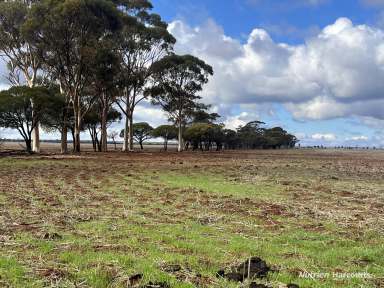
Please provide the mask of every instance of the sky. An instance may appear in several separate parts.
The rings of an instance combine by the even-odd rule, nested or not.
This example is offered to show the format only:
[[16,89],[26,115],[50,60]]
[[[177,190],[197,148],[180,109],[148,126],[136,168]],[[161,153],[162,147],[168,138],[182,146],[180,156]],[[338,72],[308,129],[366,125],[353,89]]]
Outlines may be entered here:
[[[221,121],[233,129],[252,120],[260,120],[266,122],[267,127],[281,126],[298,137],[302,145],[349,146],[369,146],[384,147],[384,41],[384,0],[153,0],[154,12],[159,13],[169,24],[169,31],[178,39],[174,50],[181,54],[191,54],[204,60],[213,67],[215,73],[202,92],[203,102],[212,105],[212,111],[217,112],[222,116]],[[155,126],[167,122],[165,115],[156,107],[143,103],[136,112],[136,121],[146,121]],[[15,135],[14,131],[2,130],[0,134],[4,136]],[[0,80],[0,89],[6,87],[6,83]],[[111,129],[119,129],[124,125],[116,124]],[[51,140],[56,135],[43,135]],[[0,66],[0,73],[5,74],[5,69]]]

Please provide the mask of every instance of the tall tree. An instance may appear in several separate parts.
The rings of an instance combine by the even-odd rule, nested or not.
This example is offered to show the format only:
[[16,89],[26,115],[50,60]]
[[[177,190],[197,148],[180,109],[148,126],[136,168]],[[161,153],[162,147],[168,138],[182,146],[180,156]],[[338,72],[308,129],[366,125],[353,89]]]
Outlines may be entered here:
[[[27,19],[30,8],[35,1],[0,1],[0,55],[5,59],[8,64],[9,72],[9,79],[11,84],[15,86],[22,86],[25,82],[31,89],[37,85],[38,72],[41,67],[41,62],[38,56],[39,54],[39,49],[30,40],[29,42],[23,29],[23,28]],[[37,153],[40,152],[40,140],[39,125],[35,120],[36,124],[32,131],[33,145],[32,150]],[[32,117],[36,117],[35,108],[32,111]],[[31,103],[32,109],[35,103]]]
[[86,86],[90,83],[92,76],[91,72],[97,50],[100,44],[103,40],[121,27],[120,17],[121,13],[117,8],[115,4],[110,1],[102,0],[73,0],[69,1],[49,0],[33,5],[30,17],[25,28],[31,39],[43,52],[41,56],[44,63],[49,71],[59,82],[62,90],[69,100],[73,108],[75,125],[74,129],[75,139],[75,151],[80,153],[80,134],[83,117],[93,104],[88,101],[83,101],[83,97],[90,96],[85,93]]
[[103,46],[97,51],[95,61],[93,82],[92,80],[91,87],[92,93],[95,93],[97,97],[97,106],[100,111],[101,133],[101,152],[107,152],[107,139],[108,137],[107,130],[109,112],[117,97],[117,84],[118,77],[116,76],[119,72],[120,64],[115,48],[111,41],[107,40]]
[[207,83],[209,75],[213,75],[213,71],[212,67],[196,57],[189,55],[180,56],[175,54],[165,57],[152,65],[154,85],[148,92],[152,95],[153,103],[161,106],[168,115],[170,120],[174,122],[178,128],[178,151],[180,152],[184,149],[183,144],[183,128],[189,117],[191,117],[196,110],[200,110],[204,106],[197,101],[201,99],[196,93],[203,89],[203,85]]
[[144,91],[150,79],[151,73],[151,66],[171,51],[176,40],[167,30],[167,24],[161,20],[160,16],[156,14],[150,14],[149,11],[153,6],[145,6],[145,1],[136,1],[143,4],[139,12],[131,7],[125,11],[129,14],[134,15],[137,20],[133,25],[131,21],[126,22],[121,36],[121,44],[120,49],[123,62],[122,92],[123,96],[119,105],[126,118],[123,151],[133,151],[133,122],[134,112],[137,105],[146,98]]

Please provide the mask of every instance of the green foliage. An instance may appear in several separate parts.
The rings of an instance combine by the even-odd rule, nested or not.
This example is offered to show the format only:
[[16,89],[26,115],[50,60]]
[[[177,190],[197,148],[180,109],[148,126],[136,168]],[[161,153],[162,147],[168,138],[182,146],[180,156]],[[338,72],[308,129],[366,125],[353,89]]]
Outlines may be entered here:
[[0,92],[0,127],[10,128],[18,130],[18,131],[25,141],[27,151],[31,152],[31,139],[32,131],[41,120],[55,108],[56,103],[53,90],[43,87],[37,87],[31,88],[24,86],[20,86],[18,87],[13,87],[7,90]]
[[177,139],[178,132],[176,127],[172,125],[161,125],[153,130],[152,132],[152,136],[155,138],[163,138],[164,140],[164,150],[166,151],[168,148],[168,144],[169,140]]
[[[139,122],[141,123],[137,123],[133,124],[133,134],[134,138],[140,145],[141,149],[144,149],[143,144],[145,141],[153,137],[152,132],[154,129],[153,127],[146,122]],[[120,137],[124,137],[123,136],[125,132],[123,129],[120,134]]]
[[224,140],[223,125],[221,125],[210,123],[195,123],[189,126],[188,126],[184,134],[184,138],[187,142],[187,146],[191,143],[193,150],[199,149],[204,150],[210,150],[213,144],[216,144],[216,150],[222,150],[222,144]]
[[150,91],[154,104],[159,105],[168,113],[170,119],[177,124],[181,124],[185,123],[188,117],[192,116],[193,113],[201,107],[197,101],[202,98],[195,94],[202,90],[204,84],[208,83],[208,76],[213,74],[212,67],[208,65],[203,61],[193,56],[189,55],[180,56],[176,55],[172,55],[163,58],[152,66],[153,73],[156,85]]
[[237,140],[238,142],[236,146],[239,148],[248,149],[254,149],[261,148],[274,149],[283,147],[288,148],[293,148],[296,144],[298,142],[296,136],[289,134],[283,129],[279,127],[268,129],[263,128],[261,125],[266,124],[259,121],[254,121],[250,122],[244,126],[237,129]]
[[[253,121],[244,126],[239,127],[236,131],[224,128],[224,125],[207,122],[199,122],[188,125],[183,136],[188,148],[190,144],[193,150],[201,149],[202,150],[210,150],[215,144],[216,150],[227,149],[272,149],[284,147],[285,148],[292,148],[296,145],[297,141],[296,137],[288,133],[280,127],[269,129],[262,128],[263,122],[257,121]],[[205,116],[208,116],[212,114],[205,113]],[[207,119],[206,117],[202,119]]]
[[202,98],[196,94],[203,89],[203,85],[207,83],[209,75],[213,75],[213,68],[203,61],[193,56],[189,55],[180,56],[173,54],[163,58],[152,65],[151,69],[153,74],[155,85],[146,91],[152,96],[152,102],[157,105],[160,105],[169,116],[169,120],[174,122],[178,126],[179,132],[178,141],[179,139],[179,151],[183,151],[182,142],[182,131],[183,127],[186,123],[188,118],[191,117],[196,110],[201,110],[204,106],[197,101]]
[[52,78],[59,81],[62,89],[72,104],[74,117],[75,151],[80,152],[80,138],[81,122],[84,115],[93,101],[88,102],[89,94],[87,93],[92,82],[95,70],[100,62],[100,57],[99,49],[103,48],[106,40],[122,28],[121,13],[114,3],[104,0],[81,0],[65,1],[52,0],[40,2],[32,6],[30,15],[24,26],[25,35],[28,35],[28,41],[36,46],[41,51],[40,58]]

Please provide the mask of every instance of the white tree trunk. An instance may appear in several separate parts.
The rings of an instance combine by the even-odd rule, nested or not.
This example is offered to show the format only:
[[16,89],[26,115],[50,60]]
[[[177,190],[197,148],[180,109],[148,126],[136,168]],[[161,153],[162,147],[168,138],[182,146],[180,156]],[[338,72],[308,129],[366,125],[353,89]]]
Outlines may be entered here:
[[33,143],[32,147],[32,151],[35,153],[40,153],[40,138],[39,127],[39,123],[36,123],[36,125],[32,132],[32,143]]
[[123,148],[122,151],[127,152],[129,151],[129,134],[128,136],[129,126],[128,117],[126,117],[125,121],[124,138]]
[[[39,121],[35,121],[35,126],[33,130],[32,131],[32,151],[35,153],[40,153],[40,140]],[[35,87],[37,73],[37,69],[33,69],[32,75],[29,74],[28,69],[24,71],[24,74],[28,84],[29,88],[31,88]],[[36,118],[34,104],[32,101],[32,118]]]

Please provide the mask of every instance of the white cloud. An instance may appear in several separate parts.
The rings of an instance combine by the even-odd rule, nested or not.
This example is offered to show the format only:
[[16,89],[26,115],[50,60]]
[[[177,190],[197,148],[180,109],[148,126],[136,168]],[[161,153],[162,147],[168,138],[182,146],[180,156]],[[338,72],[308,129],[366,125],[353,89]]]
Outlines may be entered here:
[[245,112],[243,112],[238,115],[234,116],[228,116],[226,120],[224,123],[226,127],[226,128],[235,130],[241,126],[243,126],[250,122],[251,121],[249,113]]
[[311,137],[311,139],[316,140],[330,141],[334,141],[338,138],[337,137],[336,135],[331,133],[326,134],[316,133],[318,134],[313,134]]
[[346,141],[368,141],[369,139],[369,137],[362,135],[358,136],[354,136],[349,138],[346,138]]
[[276,43],[264,29],[253,29],[246,42],[242,43],[225,35],[222,28],[210,20],[201,26],[193,28],[180,21],[171,22],[170,31],[180,40],[176,46],[176,50],[181,53],[190,53],[202,58],[215,67],[215,75],[203,92],[207,103],[241,104],[284,103],[296,119],[312,119],[317,120],[352,116],[373,117],[377,119],[384,119],[383,105],[384,77],[384,31],[365,25],[354,25],[348,18],[340,18],[334,23],[326,27],[317,35],[309,39],[303,44],[294,46],[282,43]]

